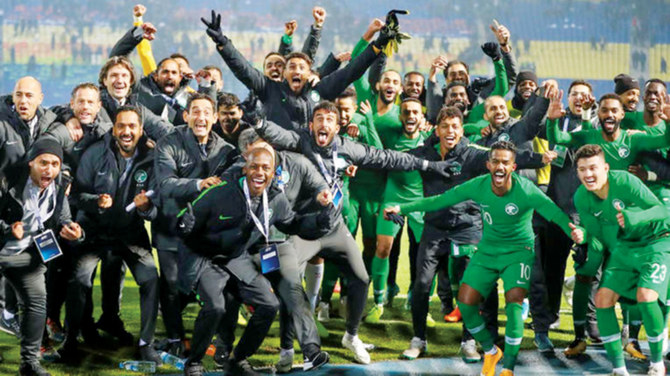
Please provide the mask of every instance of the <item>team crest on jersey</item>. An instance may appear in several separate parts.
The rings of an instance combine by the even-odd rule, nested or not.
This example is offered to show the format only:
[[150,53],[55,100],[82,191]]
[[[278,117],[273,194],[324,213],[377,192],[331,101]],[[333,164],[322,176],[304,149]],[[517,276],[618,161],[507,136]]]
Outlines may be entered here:
[[508,215],[512,216],[517,214],[519,210],[517,206],[513,203],[510,203],[505,206],[505,211]]
[[623,201],[619,199],[614,199],[612,202],[613,207],[617,210],[622,210],[626,207]]
[[319,102],[321,99],[320,95],[317,91],[313,90],[312,90],[309,95],[310,95],[310,99],[314,102]]
[[134,176],[134,180],[138,183],[144,183],[147,179],[148,175],[146,171],[142,170],[139,170],[135,172]]
[[624,146],[621,146],[617,151],[619,157],[624,158],[628,157],[630,154],[630,149]]
[[462,165],[461,164],[457,162],[454,162],[449,166],[450,172],[456,175],[460,174],[462,169]]
[[289,171],[285,170],[282,170],[279,179],[283,185],[284,183],[284,185],[289,183],[291,177]]
[[498,141],[509,141],[510,139],[510,138],[509,134],[505,133],[503,133],[498,137]]

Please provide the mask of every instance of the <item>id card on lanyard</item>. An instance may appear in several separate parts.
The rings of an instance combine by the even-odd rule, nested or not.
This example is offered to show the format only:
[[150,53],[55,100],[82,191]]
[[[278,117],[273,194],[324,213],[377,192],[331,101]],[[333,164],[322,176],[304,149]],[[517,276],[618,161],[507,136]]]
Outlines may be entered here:
[[246,177],[243,180],[243,191],[248,205],[250,216],[258,229],[265,239],[266,246],[260,250],[261,270],[264,275],[280,268],[276,244],[268,244],[269,236],[269,214],[267,193],[264,189],[262,196],[262,202],[263,222],[257,217],[252,209],[251,199]]
[[34,242],[43,261],[46,263],[62,255],[62,251],[59,246],[56,238],[52,230],[50,229],[45,231],[40,234],[33,237]]
[[331,193],[333,198],[333,203],[337,208],[341,202],[343,197],[343,193],[340,186],[336,181],[337,171],[336,161],[338,156],[337,149],[334,145],[332,154],[333,166],[333,174],[331,174],[326,167],[320,154],[316,154],[316,158],[320,169],[322,174],[326,180],[331,189]]
[[[557,154],[557,157],[550,164],[559,167],[563,167],[565,162],[566,157],[568,153],[568,148],[562,145],[554,145],[554,150]],[[563,128],[563,132],[568,132],[569,118],[566,117],[564,123]]]

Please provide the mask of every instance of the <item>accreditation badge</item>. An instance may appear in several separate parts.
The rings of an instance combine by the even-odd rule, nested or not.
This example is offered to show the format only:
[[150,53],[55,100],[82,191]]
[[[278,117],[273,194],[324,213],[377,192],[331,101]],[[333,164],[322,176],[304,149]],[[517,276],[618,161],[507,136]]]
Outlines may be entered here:
[[279,269],[280,265],[278,255],[277,246],[276,244],[272,244],[263,248],[260,252],[261,266],[261,270],[263,274],[270,273]]
[[43,261],[46,263],[57,257],[61,256],[63,254],[59,246],[53,231],[50,229],[42,233],[33,237],[34,242]]
[[558,167],[563,167],[565,162],[566,157],[568,152],[568,148],[564,146],[560,145],[555,145],[553,150],[557,153],[557,157],[550,164]]

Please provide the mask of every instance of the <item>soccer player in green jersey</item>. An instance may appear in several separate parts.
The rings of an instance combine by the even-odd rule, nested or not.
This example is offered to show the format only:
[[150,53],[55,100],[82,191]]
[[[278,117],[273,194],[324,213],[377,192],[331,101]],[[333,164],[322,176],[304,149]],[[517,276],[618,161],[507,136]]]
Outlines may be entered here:
[[622,129],[635,129],[657,134],[665,132],[665,123],[661,117],[663,111],[663,107],[667,102],[667,88],[665,83],[661,80],[656,78],[652,78],[645,83],[644,88],[643,98],[644,107],[643,111],[635,112],[627,112],[621,124]]
[[620,332],[614,306],[620,298],[632,302],[637,302],[648,337],[651,356],[648,375],[665,375],[665,367],[662,360],[663,334],[664,326],[662,308],[666,303],[668,284],[667,271],[670,260],[670,229],[668,212],[658,198],[637,178],[625,171],[611,171],[603,149],[597,145],[585,145],[576,152],[577,173],[582,185],[575,194],[574,201],[584,228],[573,231],[572,239],[579,243],[600,240],[610,251],[611,255],[604,271],[601,284],[596,296],[597,321],[603,342],[614,367],[613,375],[628,375],[624,362]]
[[505,291],[507,321],[505,339],[505,357],[502,375],[513,375],[513,370],[523,335],[522,301],[526,297],[535,256],[533,250],[535,236],[532,229],[532,215],[535,210],[546,219],[559,225],[565,233],[570,235],[579,229],[571,223],[568,217],[538,188],[530,181],[515,174],[515,165],[516,148],[511,142],[499,141],[492,145],[487,167],[490,173],[470,180],[439,195],[384,209],[384,216],[406,214],[415,211],[439,210],[466,200],[472,200],[480,205],[483,222],[482,238],[464,274],[458,294],[458,303],[465,325],[475,339],[479,341],[485,353],[482,375],[491,376],[495,374],[495,366],[504,354],[494,343],[479,312],[479,304],[495,285],[498,278],[502,278]]

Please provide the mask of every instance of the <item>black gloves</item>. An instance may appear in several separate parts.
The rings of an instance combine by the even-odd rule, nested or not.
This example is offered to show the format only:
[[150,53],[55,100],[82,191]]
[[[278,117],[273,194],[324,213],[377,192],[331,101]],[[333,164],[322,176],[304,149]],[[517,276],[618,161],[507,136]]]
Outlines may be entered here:
[[573,244],[571,248],[572,252],[573,250],[572,257],[573,259],[575,264],[580,265],[584,264],[587,260],[588,252],[588,244]]
[[498,44],[494,42],[486,42],[481,46],[482,50],[487,56],[491,57],[494,62],[500,60],[502,57],[502,55]]
[[451,164],[443,161],[424,161],[424,168],[421,170],[432,172],[437,174],[445,178],[451,178],[452,174],[451,169]]
[[266,117],[266,115],[262,101],[254,94],[250,92],[246,100],[240,104],[240,109],[243,111],[242,120],[252,126],[256,125]]
[[209,22],[203,18],[200,19],[207,27],[206,34],[218,45],[222,45],[226,44],[229,40],[222,32],[221,27],[221,15],[212,10],[211,13],[211,21]]
[[376,47],[384,52],[386,56],[391,56],[394,52],[398,53],[398,46],[403,40],[412,38],[408,34],[400,32],[398,20],[396,14],[409,14],[408,10],[390,10],[386,17],[385,26],[380,31],[377,39],[372,44]]
[[179,236],[184,237],[188,236],[192,231],[195,225],[196,220],[191,203],[188,203],[186,210],[183,215],[179,219],[177,225],[177,231]]
[[403,227],[405,222],[404,217],[398,214],[394,213],[391,213],[387,215],[388,219],[401,227]]

